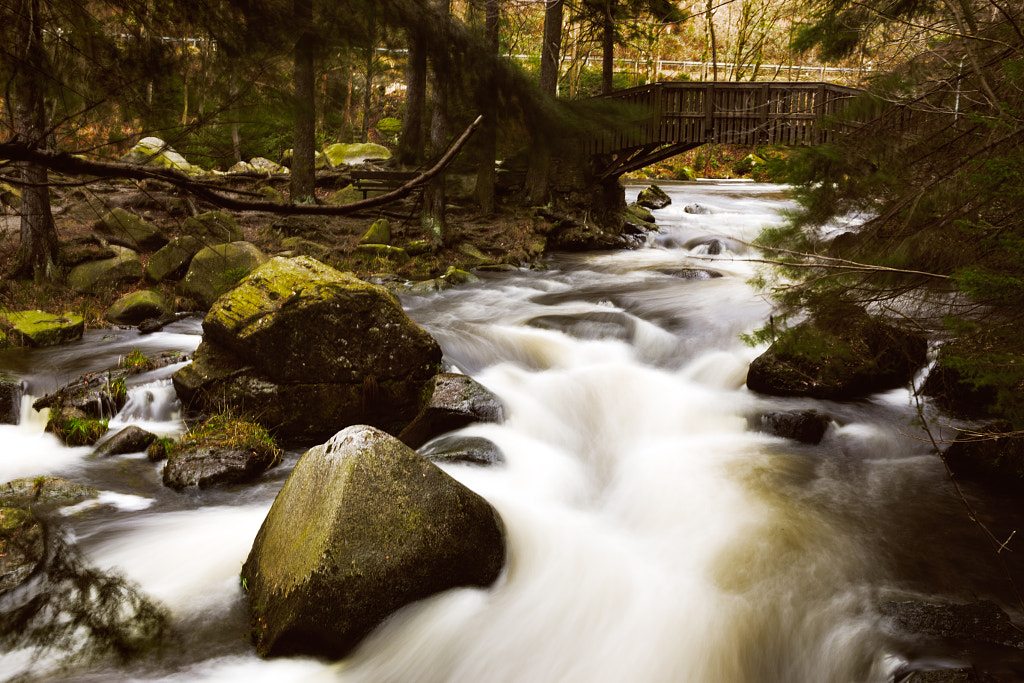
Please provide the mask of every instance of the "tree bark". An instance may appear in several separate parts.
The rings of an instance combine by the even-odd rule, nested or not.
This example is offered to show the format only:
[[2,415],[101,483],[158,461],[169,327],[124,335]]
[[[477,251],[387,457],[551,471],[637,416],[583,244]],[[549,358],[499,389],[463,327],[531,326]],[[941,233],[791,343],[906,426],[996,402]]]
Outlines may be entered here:
[[360,138],[362,142],[369,142],[369,137],[370,110],[372,105],[373,83],[375,75],[377,32],[376,23],[371,21],[371,26],[366,47],[365,74]]
[[[433,105],[431,115],[429,150],[430,157],[435,158],[443,152],[446,146],[448,123],[447,117],[448,101],[446,70],[447,66],[434,58],[430,72],[430,84],[433,95]],[[435,249],[441,247],[447,238],[447,229],[445,217],[445,177],[441,173],[424,190],[423,212],[421,219],[422,225],[428,239]],[[450,12],[451,0],[440,0],[437,4],[439,10],[446,13]]]
[[[13,106],[17,136],[31,149],[44,148],[47,130],[46,111],[43,85],[40,81],[44,78],[46,58],[43,45],[39,0],[25,0],[16,16],[17,35],[23,38],[20,52],[24,57],[13,79]],[[59,243],[50,205],[47,167],[26,161],[21,163],[22,195],[19,248],[10,270],[10,276],[19,278],[52,279]]]
[[715,31],[713,18],[714,12],[713,0],[707,0],[706,5],[706,24],[709,40],[713,69],[713,81],[718,81],[718,76],[717,49]]
[[[493,77],[489,75],[487,87],[481,88],[481,100],[480,105],[484,118],[484,123],[481,129],[476,186],[476,197],[482,211],[489,214],[494,212],[496,199],[495,190],[496,175],[495,162],[497,154],[497,103],[494,98],[494,90]],[[491,52],[497,56],[499,50],[499,28],[500,0],[487,0],[485,8],[485,40]]]
[[291,174],[291,201],[295,203],[307,203],[313,200],[315,187],[315,97],[314,42],[312,31],[313,13],[312,0],[294,0],[294,10],[296,22],[300,29],[294,52],[293,94],[294,98],[294,132]]
[[406,104],[397,156],[398,164],[412,166],[418,165],[423,162],[424,140],[424,124],[427,77],[427,66],[425,38],[419,30],[409,32],[409,41],[408,62],[406,76]]
[[602,93],[607,95],[613,91],[614,87],[613,81],[614,63],[615,27],[613,12],[613,0],[606,0],[602,26]]
[[541,92],[552,97],[557,97],[559,69],[562,39],[564,0],[548,0],[545,12],[543,35],[543,46],[541,57],[540,79],[539,83]]

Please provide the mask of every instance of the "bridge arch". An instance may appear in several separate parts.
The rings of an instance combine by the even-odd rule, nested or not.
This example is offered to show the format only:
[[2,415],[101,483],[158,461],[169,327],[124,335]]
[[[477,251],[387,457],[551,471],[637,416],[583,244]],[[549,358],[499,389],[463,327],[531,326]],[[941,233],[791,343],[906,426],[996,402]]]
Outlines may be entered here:
[[585,151],[602,159],[601,179],[616,177],[668,158],[707,143],[719,143],[745,145],[768,144],[818,144],[832,140],[842,130],[822,122],[842,111],[861,92],[857,89],[826,83],[790,82],[704,82],[683,81],[655,83],[613,93],[604,97],[634,106],[638,114],[632,125],[623,130],[603,134],[589,141]]

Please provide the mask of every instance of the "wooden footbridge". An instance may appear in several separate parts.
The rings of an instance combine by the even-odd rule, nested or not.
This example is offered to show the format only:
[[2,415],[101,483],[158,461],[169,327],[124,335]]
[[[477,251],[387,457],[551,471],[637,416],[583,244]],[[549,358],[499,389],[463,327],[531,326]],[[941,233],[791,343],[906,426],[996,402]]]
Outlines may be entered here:
[[829,141],[842,132],[831,120],[861,91],[827,83],[785,82],[660,82],[613,93],[605,97],[633,106],[636,113],[631,125],[619,131],[602,135],[588,143],[587,152],[600,156],[605,164],[602,178],[615,177],[660,161],[707,143],[719,143],[745,145],[768,144],[794,145],[817,144]]

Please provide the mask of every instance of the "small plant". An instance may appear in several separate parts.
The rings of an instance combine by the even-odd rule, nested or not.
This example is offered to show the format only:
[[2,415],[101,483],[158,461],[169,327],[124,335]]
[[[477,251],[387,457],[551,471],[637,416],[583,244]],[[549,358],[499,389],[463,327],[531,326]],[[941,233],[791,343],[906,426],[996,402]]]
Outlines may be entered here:
[[118,367],[127,370],[129,374],[137,374],[155,369],[156,363],[145,355],[140,349],[134,349],[121,358]]
[[69,417],[58,412],[51,415],[45,430],[51,432],[69,446],[83,446],[95,444],[108,429],[108,420],[97,420],[75,417]]
[[186,432],[178,441],[167,448],[167,457],[172,458],[186,448],[199,445],[220,448],[268,452],[273,455],[275,463],[279,460],[281,451],[272,435],[262,426],[226,412],[215,415]]
[[108,381],[106,386],[106,390],[115,405],[122,407],[127,397],[126,381],[124,376],[120,376],[115,379],[110,379],[108,376]]

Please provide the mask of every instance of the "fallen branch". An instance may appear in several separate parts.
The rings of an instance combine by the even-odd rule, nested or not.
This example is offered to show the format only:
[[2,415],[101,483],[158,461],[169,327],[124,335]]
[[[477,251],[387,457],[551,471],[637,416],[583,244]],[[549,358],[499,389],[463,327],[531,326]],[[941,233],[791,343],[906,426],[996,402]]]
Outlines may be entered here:
[[88,175],[104,178],[124,178],[142,180],[157,180],[167,182],[219,207],[239,211],[253,211],[284,215],[345,215],[389,204],[404,198],[442,173],[453,160],[481,123],[483,116],[478,116],[432,167],[395,190],[379,196],[339,205],[301,204],[248,200],[227,196],[222,188],[193,178],[179,171],[117,162],[105,162],[82,159],[69,154],[31,148],[23,143],[14,142],[0,143],[0,158],[37,164],[54,171],[70,175]]

